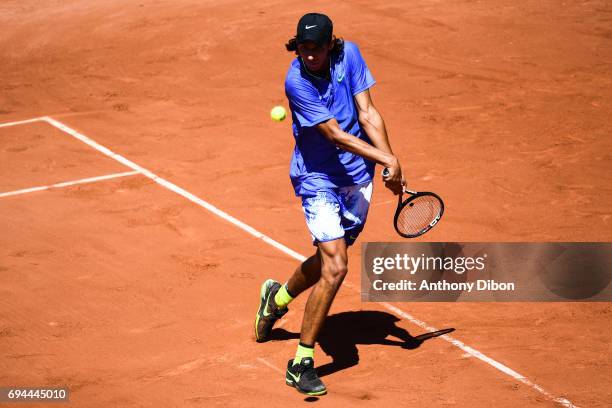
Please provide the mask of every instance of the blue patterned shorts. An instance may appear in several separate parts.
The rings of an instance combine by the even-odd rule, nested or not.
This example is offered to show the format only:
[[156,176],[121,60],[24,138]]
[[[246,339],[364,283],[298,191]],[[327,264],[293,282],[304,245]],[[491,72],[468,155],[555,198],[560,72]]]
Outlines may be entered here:
[[314,196],[302,196],[302,203],[307,225],[313,240],[313,244],[335,240],[343,237],[348,245],[352,245],[358,237],[364,226],[369,208],[372,192],[372,181],[364,184],[340,188],[321,190]]

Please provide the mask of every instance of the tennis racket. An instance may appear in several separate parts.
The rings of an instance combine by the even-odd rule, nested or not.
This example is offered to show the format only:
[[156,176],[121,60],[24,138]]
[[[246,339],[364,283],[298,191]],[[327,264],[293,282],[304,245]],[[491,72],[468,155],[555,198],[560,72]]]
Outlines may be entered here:
[[[444,204],[441,198],[433,192],[415,192],[404,188],[402,193],[398,195],[398,205],[394,217],[394,225],[395,229],[399,235],[405,238],[414,238],[423,235],[435,226],[441,218],[444,212]],[[384,168],[382,174],[384,178],[389,175],[388,169]],[[404,193],[409,196],[404,200],[403,197]]]

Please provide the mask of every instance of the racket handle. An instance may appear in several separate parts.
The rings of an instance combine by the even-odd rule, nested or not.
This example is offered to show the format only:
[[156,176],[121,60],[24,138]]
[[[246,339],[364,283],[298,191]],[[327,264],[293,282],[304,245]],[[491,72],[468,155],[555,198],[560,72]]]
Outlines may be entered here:
[[[417,193],[416,191],[408,190],[404,185],[403,189],[403,193],[407,193],[412,195],[416,195]],[[383,168],[382,172],[382,176],[385,177],[389,176],[389,172],[388,168]],[[401,195],[400,196],[401,198]]]

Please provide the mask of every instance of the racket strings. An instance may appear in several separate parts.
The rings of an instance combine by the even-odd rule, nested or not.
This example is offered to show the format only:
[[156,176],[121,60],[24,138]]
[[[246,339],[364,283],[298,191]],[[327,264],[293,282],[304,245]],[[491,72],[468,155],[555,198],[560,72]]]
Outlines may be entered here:
[[418,234],[430,225],[438,216],[441,212],[442,208],[440,201],[436,197],[429,195],[425,195],[416,197],[411,201],[403,206],[397,218],[397,227],[400,232],[407,235],[414,235]]

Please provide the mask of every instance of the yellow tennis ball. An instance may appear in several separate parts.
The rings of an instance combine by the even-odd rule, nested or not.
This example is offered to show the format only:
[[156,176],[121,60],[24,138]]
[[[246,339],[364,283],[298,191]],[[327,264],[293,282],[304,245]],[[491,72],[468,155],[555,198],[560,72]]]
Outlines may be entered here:
[[271,118],[276,121],[283,121],[286,117],[286,113],[285,109],[281,106],[274,106],[270,112],[270,114]]

